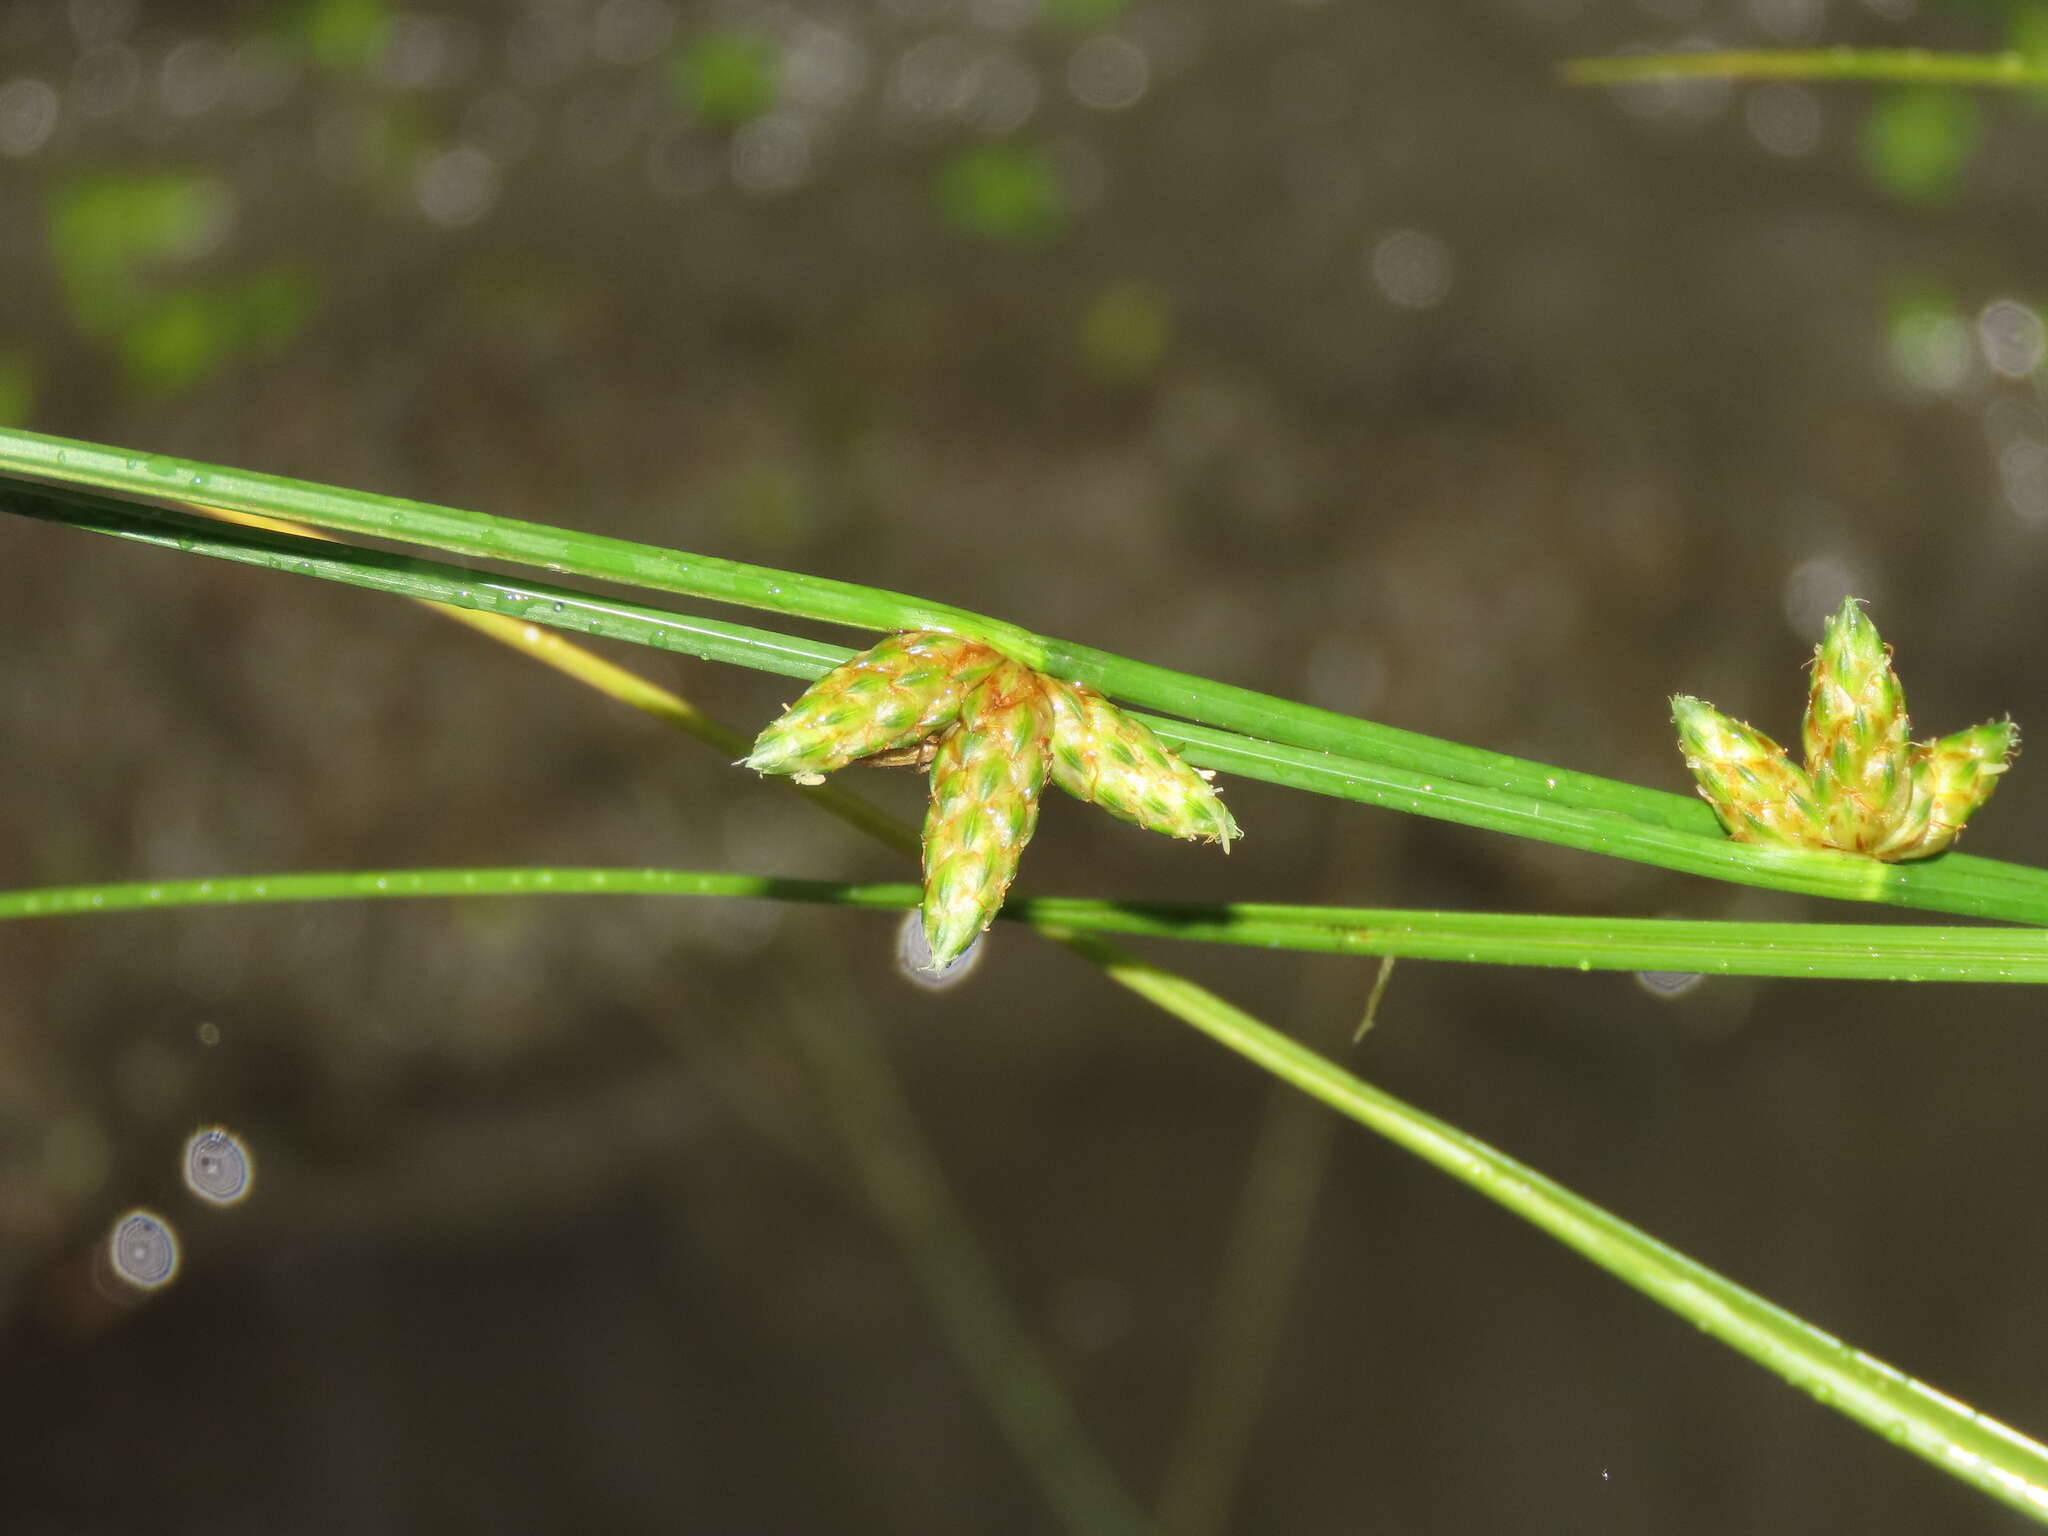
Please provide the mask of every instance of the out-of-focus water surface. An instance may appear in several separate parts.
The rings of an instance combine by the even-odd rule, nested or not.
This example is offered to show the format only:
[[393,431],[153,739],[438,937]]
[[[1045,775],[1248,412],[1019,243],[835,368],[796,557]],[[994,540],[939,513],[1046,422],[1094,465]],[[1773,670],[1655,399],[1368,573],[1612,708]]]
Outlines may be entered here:
[[[1139,657],[1536,759],[1683,790],[1664,697],[1683,690],[1789,736],[1819,618],[1847,592],[1869,599],[1929,733],[2005,713],[2047,728],[2048,422],[2040,399],[2048,212],[2031,100],[1791,84],[1567,90],[1558,60],[1646,45],[2006,45],[2037,9],[1888,0],[1488,0],[1232,5],[1215,0],[527,0],[504,4],[0,2],[0,416],[41,430],[409,495],[909,590]],[[1246,1066],[1026,935],[999,932],[953,988],[909,984],[886,916],[595,898],[203,912],[15,925],[0,932],[0,1499],[8,1530],[1055,1530],[845,1150],[897,1124],[823,1042],[879,1039],[989,1261],[1115,1473],[1147,1507],[1170,1482],[1178,1530],[1993,1531],[2007,1516],[1698,1335],[1442,1177],[1351,1127],[1324,1137]],[[1583,975],[1403,964],[1355,1053],[1370,965],[1181,949],[1157,956],[1827,1328],[2026,1428],[2048,1427],[2040,1001],[2027,991]],[[394,865],[651,863],[831,878],[899,878],[899,862],[657,726],[407,604],[0,520],[0,884]],[[1228,793],[1247,837],[1228,859],[1050,803],[1022,876],[1031,891],[1631,914],[1838,916],[1833,910],[1239,782]],[[748,729],[794,692],[779,680],[641,653],[626,659]],[[1966,840],[1977,853],[2048,859],[2048,792],[2024,760]],[[1218,1323],[1242,1193],[1252,1176],[1270,1300]],[[1185,1429],[1220,1341],[1243,1337],[1234,1374]],[[864,771],[863,786],[915,815],[914,779]]]

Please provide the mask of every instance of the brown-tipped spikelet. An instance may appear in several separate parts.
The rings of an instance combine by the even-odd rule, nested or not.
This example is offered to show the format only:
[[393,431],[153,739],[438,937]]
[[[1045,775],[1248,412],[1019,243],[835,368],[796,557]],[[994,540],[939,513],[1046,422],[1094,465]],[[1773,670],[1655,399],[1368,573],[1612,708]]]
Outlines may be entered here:
[[1706,702],[1687,696],[1675,696],[1671,702],[1683,754],[1703,797],[1707,799],[1732,839],[1790,846],[1811,845],[1820,839],[1821,822],[1807,774],[1790,762],[1783,748],[1752,727],[1723,715]]
[[993,921],[1016,872],[1021,853],[1035,830],[1042,788],[1048,772],[1051,716],[1039,675],[1018,664],[1003,660],[961,703],[958,722],[940,739],[930,774],[931,796],[923,833],[924,870],[923,923],[933,971],[942,971]]
[[1140,722],[1088,687],[1042,679],[1052,716],[1051,777],[1060,789],[1143,828],[1181,838],[1213,841],[1227,848],[1240,832],[1216,789]]
[[1825,842],[1840,849],[1896,858],[1883,850],[1916,840],[1912,825],[1925,829],[1924,807],[1917,805],[1905,697],[1885,643],[1853,597],[1827,622],[1821,644],[1816,648],[1803,733],[1806,771],[1822,818]]
[[828,774],[859,759],[916,745],[952,723],[967,696],[1003,659],[979,643],[926,630],[895,634],[824,675],[760,735],[743,765],[761,773],[807,776]]

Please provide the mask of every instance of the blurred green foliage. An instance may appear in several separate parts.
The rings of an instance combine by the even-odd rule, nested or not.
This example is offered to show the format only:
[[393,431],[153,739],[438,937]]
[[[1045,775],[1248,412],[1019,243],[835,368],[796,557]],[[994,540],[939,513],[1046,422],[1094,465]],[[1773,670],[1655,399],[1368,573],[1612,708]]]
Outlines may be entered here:
[[1910,86],[1888,91],[1877,100],[1865,122],[1862,145],[1865,167],[1880,186],[1903,202],[1934,206],[1950,199],[1959,187],[1961,177],[1981,134],[1981,113],[1975,101],[1959,89],[1940,86]]
[[1016,144],[989,144],[962,151],[943,164],[938,179],[938,202],[943,219],[958,230],[1002,243],[1033,244],[1054,237],[1065,224],[1066,205],[1057,170],[1049,155],[1040,148]]
[[2048,60],[2048,3],[2039,0],[2014,6],[2007,19],[2007,49],[2022,55],[2031,61]]
[[276,350],[298,333],[315,304],[317,292],[314,280],[301,271],[279,268],[216,287],[184,289],[164,296],[124,331],[119,344],[129,380],[147,391],[173,392],[194,386],[239,352]]
[[1960,380],[1974,353],[1974,341],[1969,323],[1953,294],[1936,282],[1921,276],[1898,282],[1887,296],[1884,321],[1894,371],[1901,381],[1918,388],[1936,391],[1954,387]]
[[1044,15],[1055,24],[1076,28],[1091,28],[1107,24],[1121,16],[1128,8],[1129,0],[1044,0]]
[[48,244],[71,316],[82,333],[114,345],[130,384],[152,392],[172,392],[195,385],[237,352],[281,346],[301,331],[318,295],[312,275],[294,267],[277,266],[253,275],[201,283],[182,276],[179,271],[216,248],[234,217],[234,196],[216,177],[174,172],[89,174],[56,187],[48,203]]
[[729,531],[751,548],[784,554],[797,548],[813,530],[815,493],[794,467],[773,461],[761,461],[742,468],[727,481],[722,498]]
[[34,406],[38,371],[34,357],[23,349],[0,350],[0,425],[27,425]]
[[437,141],[426,115],[411,103],[380,100],[349,119],[349,135],[345,152],[347,174],[367,187],[392,189],[408,184],[411,174]]
[[49,199],[48,239],[64,292],[76,323],[90,335],[106,336],[131,321],[147,300],[146,272],[151,268],[191,260],[218,242],[224,225],[233,218],[233,195],[217,177],[182,173],[92,173],[59,185]]
[[[2029,0],[2014,6],[2008,15],[2006,45],[2008,50],[2019,55],[2033,65],[2048,65],[2048,0]],[[2038,105],[2048,105],[2048,88],[2031,92],[2031,99]]]
[[301,43],[315,66],[338,73],[360,73],[367,69],[381,49],[391,21],[390,7],[382,0],[308,0],[289,25],[289,33]]
[[1174,332],[1171,305],[1165,293],[1156,285],[1138,279],[1111,284],[1094,299],[1084,316],[1081,329],[1082,357],[1091,371],[1103,377],[1118,379],[1138,378],[1150,373],[1161,360]]
[[778,55],[771,43],[755,34],[728,29],[704,33],[675,56],[669,79],[677,97],[705,123],[723,127],[738,126],[766,114],[776,103]]

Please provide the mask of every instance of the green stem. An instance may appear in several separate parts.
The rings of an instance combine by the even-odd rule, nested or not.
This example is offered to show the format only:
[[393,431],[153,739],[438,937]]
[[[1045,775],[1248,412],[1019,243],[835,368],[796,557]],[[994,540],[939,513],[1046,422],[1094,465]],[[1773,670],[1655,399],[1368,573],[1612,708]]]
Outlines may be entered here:
[[[1715,1275],[1483,1144],[1364,1084],[1195,985],[1136,960],[1094,934],[1062,928],[1046,917],[1053,936],[1101,966],[1121,985],[1199,1028],[1260,1066],[1466,1182],[1725,1342],[1963,1480],[2039,1519],[2048,1508],[2048,1450],[1862,1355]],[[172,904],[172,887],[188,886],[194,901],[283,899],[290,882],[360,882],[363,889],[301,890],[297,899],[344,895],[422,895],[435,879],[451,879],[454,894],[516,893],[570,889],[579,875],[594,889],[630,890],[634,879],[687,883],[744,882],[757,894],[795,895],[796,883],[654,871],[529,871],[403,871],[349,876],[258,876],[240,896],[231,881],[161,882],[14,894],[0,899],[0,915],[15,917]],[[206,483],[205,467],[131,458],[118,471],[103,450],[0,431],[0,465],[82,481],[102,472],[142,483],[124,486],[133,493],[195,495],[252,510],[324,521],[296,503],[246,499],[252,477],[225,471],[240,487],[238,503]],[[1651,791],[1562,775],[1544,784],[1556,799],[1601,808],[1654,824],[1661,803],[1676,827],[1699,826],[1705,807]],[[1381,728],[1270,700],[1278,709],[1275,737],[1330,721],[1370,746]],[[1233,932],[1328,933],[1327,913],[1278,919],[1272,908],[1243,919],[1222,909]],[[630,553],[639,547],[450,513],[471,534],[508,528],[563,540],[578,561],[597,543]],[[854,605],[892,596],[799,577],[803,603]],[[970,629],[1026,660],[1051,661],[1047,642],[1033,655],[1030,635],[1004,627]],[[878,628],[953,627],[943,617],[960,612],[927,606],[917,616],[846,619]],[[1510,765],[1516,776],[1538,766],[1432,743],[1444,761],[1471,767],[1489,760]],[[407,503],[387,502],[383,526],[359,529],[404,539]],[[1991,868],[1980,875],[1982,883],[2023,886],[2040,872]],[[594,569],[564,559],[553,568],[655,585],[630,572]],[[533,559],[539,545],[470,549],[488,556]],[[903,886],[885,903],[875,887],[869,905],[907,905],[915,893]],[[1076,673],[1110,692],[1149,703],[1142,693]],[[762,600],[756,605],[806,613],[805,607]],[[1228,725],[1229,698],[1209,723]],[[716,561],[732,573],[777,576]],[[70,462],[71,447],[88,450],[76,466]],[[1402,732],[1377,743],[1395,751]],[[670,561],[695,558],[654,551]],[[169,484],[183,470],[189,484]],[[1857,933],[1867,948],[1873,929]],[[1204,694],[1213,686],[1190,680]]]
[[[1692,971],[1706,974],[1896,981],[2048,983],[2048,932],[2020,929],[1623,919],[1230,903],[1118,902],[1091,898],[1015,897],[1001,913],[1006,920],[1037,928],[1335,954],[1372,955],[1594,971]],[[423,869],[238,876],[82,885],[0,892],[0,920],[261,903],[472,896],[615,895],[769,899],[894,912],[916,907],[920,888],[907,882],[854,883],[668,869],[534,867]]]
[[[1943,1470],[2039,1520],[2048,1520],[2048,1450],[1788,1314],[1476,1139],[1363,1082],[1183,977],[1147,965],[1096,934],[1052,920],[1050,903],[1041,930],[1099,966],[1116,982],[1198,1028],[1262,1068],[1464,1182],[1723,1342]],[[893,908],[913,905],[918,892],[908,885],[862,887],[668,871],[539,869],[364,872],[359,874],[278,876],[82,887],[0,895],[0,918],[191,904],[441,894],[528,894],[581,891],[747,894]],[[1098,903],[1070,903],[1069,917]]]
[[[843,974],[812,987],[784,978],[785,1008],[796,1038],[817,1076],[872,1206],[895,1236],[933,1315],[959,1361],[972,1377],[1003,1434],[1069,1530],[1094,1536],[1137,1535],[1151,1526],[1088,1436],[1046,1358],[1008,1303],[1000,1277],[971,1237],[966,1214],[938,1171],[939,1155],[926,1141],[882,1051],[876,1029],[856,1012],[859,986]],[[822,996],[838,1000],[832,1011],[819,1006]]]
[[1850,81],[1895,84],[1947,85],[2021,89],[2048,85],[2048,62],[2016,52],[1979,55],[1921,50],[1828,48],[1812,50],[1747,50],[1638,54],[1570,60],[1559,71],[1570,84],[1596,86],[1685,77],[1748,80]]
[[[1294,788],[1746,885],[2048,926],[2048,871],[1953,854],[1915,864],[1888,864],[1854,855],[1733,843],[1723,835],[1703,802],[1689,803],[1707,825],[1691,831],[1587,806],[1559,769],[1532,794],[1224,732],[1146,716],[1160,736],[1198,765]],[[475,609],[549,627],[648,645],[795,677],[814,679],[852,653],[841,647],[536,582],[513,579],[405,555],[268,532],[116,501],[69,489],[0,485],[0,509],[148,544],[338,582],[454,607]]]
[[[677,694],[576,644],[555,630],[508,618],[504,615],[438,603],[426,603],[428,609],[467,626],[623,704],[686,733],[734,762],[747,755],[753,739],[710,717]],[[837,784],[801,785],[785,777],[772,781],[783,793],[795,795],[896,851],[916,858],[921,848],[918,830]]]
[[[1092,1533],[1143,1532],[1148,1523],[1086,1428],[1045,1353],[1022,1321],[951,1190],[891,1067],[872,1020],[857,1007],[843,972],[811,976],[802,987],[784,975],[795,1040],[815,1066],[824,1108],[839,1124],[876,1215],[891,1229],[939,1327],[1023,1468],[1070,1531]],[[731,760],[746,754],[752,740],[672,691],[577,644],[557,631],[476,610],[427,603],[428,610],[459,622],[607,696],[686,733]],[[896,852],[918,856],[919,831],[835,783],[806,787],[778,778],[773,786],[857,828]],[[828,1021],[812,1005],[820,995],[840,998],[838,1013]],[[273,531],[300,533],[298,526],[280,522]],[[1288,1093],[1300,1113],[1313,1107]]]
[[1488,1145],[1357,1078],[1191,982],[1140,962],[1093,936],[1075,933],[1067,941],[1122,985],[1182,1018],[1231,1050],[1453,1176],[1745,1355],[1896,1444],[2038,1521],[2048,1522],[2048,1448],[1948,1398],[1724,1278]]
[[1283,1081],[1270,1082],[1258,1136],[1249,1154],[1212,1307],[1206,1346],[1193,1364],[1186,1411],[1169,1453],[1158,1502],[1159,1536],[1224,1536],[1287,1330],[1294,1297],[1314,1231],[1323,1186],[1342,1121]]
[[0,428],[0,469],[150,498],[176,498],[487,558],[874,630],[936,629],[981,638],[1022,662],[1125,700],[1211,725],[1316,751],[1358,756],[1416,772],[1556,798],[1678,828],[1714,831],[1712,813],[1694,799],[1465,747],[1046,637],[991,617],[885,590],[397,498]]

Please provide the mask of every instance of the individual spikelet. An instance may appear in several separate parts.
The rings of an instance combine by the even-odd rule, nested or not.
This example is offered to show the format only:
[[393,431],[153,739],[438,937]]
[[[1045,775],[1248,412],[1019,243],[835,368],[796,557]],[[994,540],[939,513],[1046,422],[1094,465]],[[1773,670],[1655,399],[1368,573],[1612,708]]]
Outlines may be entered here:
[[1900,856],[1892,849],[1915,844],[1927,829],[1926,795],[1917,792],[1904,691],[1893,668],[1890,653],[1859,604],[1852,597],[1826,623],[1822,643],[1816,647],[1803,732],[1805,767],[1821,817],[1823,841],[1836,848],[1891,858]]
[[1785,846],[1811,846],[1820,840],[1823,824],[1808,775],[1790,761],[1784,749],[1756,729],[1726,716],[1700,699],[1682,695],[1672,698],[1673,719],[1679,730],[1680,748],[1700,790],[1733,840]]
[[1927,825],[1909,851],[1892,856],[1901,858],[1922,857],[1942,851],[1953,842],[1971,815],[1989,798],[2018,750],[2018,727],[2008,720],[1988,722],[1914,748],[1916,780],[1929,806]]
[[1003,658],[985,645],[929,630],[895,634],[837,667],[816,682],[759,735],[743,765],[763,774],[786,774],[808,779],[827,774],[858,760],[915,746],[952,724],[968,694],[994,671]]
[[1214,785],[1162,743],[1147,726],[1086,686],[1042,678],[1042,683],[1052,716],[1051,779],[1060,789],[1145,829],[1185,839],[1214,841],[1227,849],[1240,832]]
[[943,971],[990,925],[1000,908],[1036,825],[1043,786],[1049,769],[1052,718],[1040,676],[1015,662],[1002,661],[964,698],[957,723],[940,738],[930,771],[930,800],[923,832],[924,880],[922,919],[933,971]]

